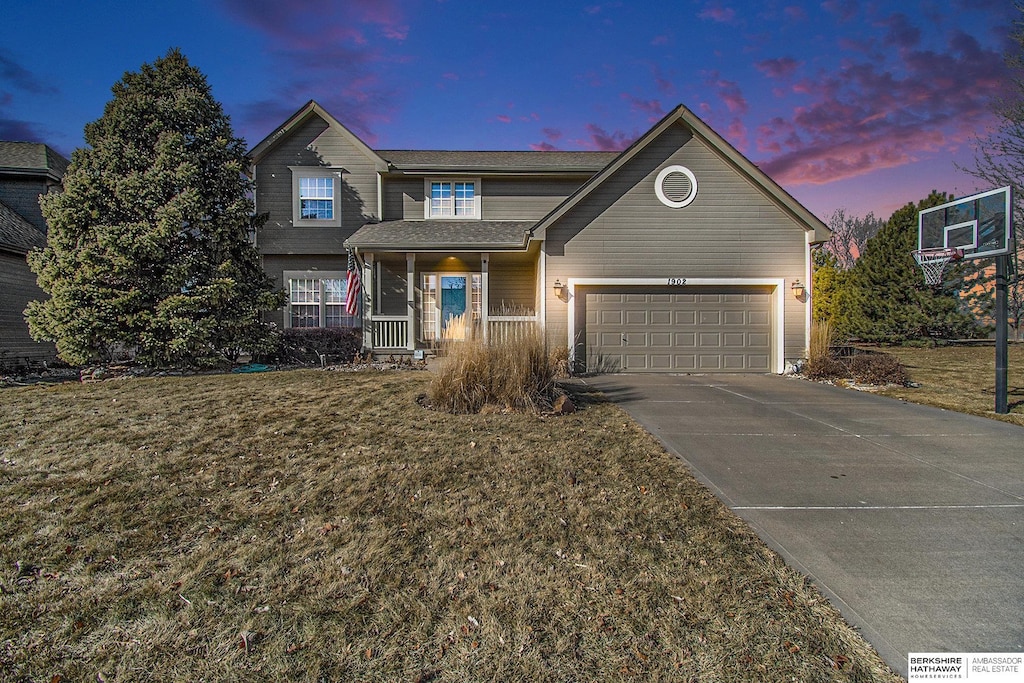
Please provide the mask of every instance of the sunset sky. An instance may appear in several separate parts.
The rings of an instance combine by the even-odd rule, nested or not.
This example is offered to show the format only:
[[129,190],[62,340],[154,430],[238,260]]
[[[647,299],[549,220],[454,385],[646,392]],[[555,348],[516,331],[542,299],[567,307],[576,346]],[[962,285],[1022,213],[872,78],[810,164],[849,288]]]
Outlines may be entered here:
[[309,99],[317,100],[372,147],[384,149],[615,150],[623,148],[679,103],[686,105],[823,220],[840,207],[855,216],[873,212],[880,218],[936,188],[963,196],[983,187],[955,165],[972,167],[976,139],[993,127],[992,100],[1012,92],[1005,59],[1012,22],[1020,17],[1011,0],[801,1],[682,0],[598,2],[455,0],[215,0],[154,3],[104,1],[35,3],[0,0],[0,139],[43,141],[67,155],[82,144],[83,125],[100,117],[114,82],[177,46],[205,74],[239,134],[251,148]]

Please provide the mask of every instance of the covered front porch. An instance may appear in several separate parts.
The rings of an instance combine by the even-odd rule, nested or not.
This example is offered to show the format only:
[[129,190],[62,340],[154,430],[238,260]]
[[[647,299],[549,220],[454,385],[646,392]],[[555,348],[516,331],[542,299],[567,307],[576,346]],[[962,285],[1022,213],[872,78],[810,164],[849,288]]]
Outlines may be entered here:
[[[512,245],[508,237],[467,243],[449,243],[449,248],[438,249],[435,245],[410,243],[408,226],[392,224],[390,232],[385,230],[388,224],[382,223],[356,233],[345,245],[356,248],[362,269],[364,346],[376,353],[402,353],[436,349],[442,340],[458,340],[473,336],[489,340],[517,336],[541,323],[541,263],[539,242],[530,242],[522,224],[515,224]],[[424,221],[413,227],[419,230],[436,227]],[[506,236],[511,226],[503,225]]]

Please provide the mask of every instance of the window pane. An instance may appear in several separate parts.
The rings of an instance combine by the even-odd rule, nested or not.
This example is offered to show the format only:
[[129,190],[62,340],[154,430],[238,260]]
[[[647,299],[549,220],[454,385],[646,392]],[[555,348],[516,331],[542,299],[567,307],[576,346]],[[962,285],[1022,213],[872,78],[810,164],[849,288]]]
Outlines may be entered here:
[[455,183],[455,215],[460,216],[470,216],[475,215],[475,183]]
[[323,279],[324,298],[325,304],[345,304],[346,295],[346,281],[342,279]]
[[291,317],[290,321],[291,327],[302,328],[319,327],[319,305],[297,305],[293,304],[291,307]]
[[317,304],[320,300],[319,281],[315,279],[292,279],[290,282],[290,302],[293,304]]
[[333,218],[334,181],[332,177],[299,178],[300,219],[329,220]]
[[433,182],[431,185],[431,195],[430,216],[448,216],[452,215],[452,184],[448,182]]

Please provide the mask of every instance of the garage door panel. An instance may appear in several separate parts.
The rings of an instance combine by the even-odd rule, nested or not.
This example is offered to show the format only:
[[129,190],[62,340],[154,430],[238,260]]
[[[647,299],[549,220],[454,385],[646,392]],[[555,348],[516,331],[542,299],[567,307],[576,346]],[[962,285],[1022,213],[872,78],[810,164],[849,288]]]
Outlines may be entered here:
[[648,324],[648,310],[625,310],[625,325],[644,325]]
[[587,368],[592,371],[674,372],[768,372],[772,366],[772,317],[773,296],[769,288],[724,287],[714,291],[668,291],[664,288],[583,288],[578,294],[586,307],[584,316]]

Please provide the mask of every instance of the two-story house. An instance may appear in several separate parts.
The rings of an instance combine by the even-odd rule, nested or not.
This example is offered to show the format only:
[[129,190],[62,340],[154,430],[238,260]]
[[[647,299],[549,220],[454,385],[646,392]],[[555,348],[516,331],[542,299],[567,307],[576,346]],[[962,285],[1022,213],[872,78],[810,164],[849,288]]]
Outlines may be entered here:
[[31,249],[45,247],[47,226],[39,205],[39,196],[60,189],[63,176],[69,161],[46,145],[41,143],[0,141],[0,293],[0,369],[15,368],[37,365],[56,358],[56,350],[53,344],[37,342],[30,337],[23,313],[29,301],[42,299],[47,295],[36,285],[36,278],[27,265],[26,256]]
[[[550,348],[567,346],[577,371],[691,372],[782,372],[787,362],[805,357],[810,324],[810,245],[828,239],[828,228],[684,106],[677,107],[623,152],[373,150],[314,101],[310,101],[251,151],[256,211],[268,217],[256,238],[266,271],[289,293],[288,303],[275,319],[281,326],[362,326],[366,348],[388,354],[432,348],[443,335],[459,338],[469,326],[486,337],[513,333],[524,325],[541,326]],[[361,309],[352,317],[345,310],[347,252],[355,253],[361,276]]]

